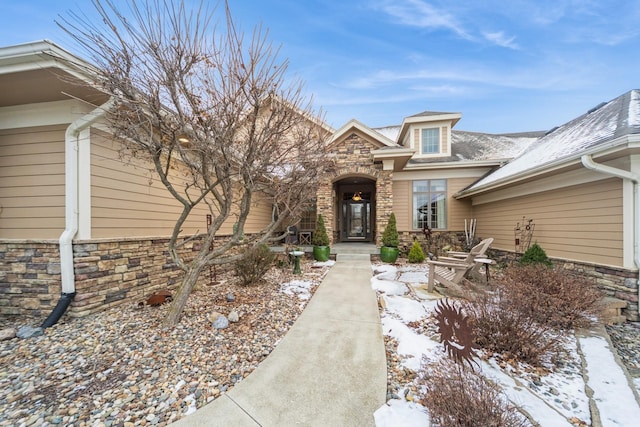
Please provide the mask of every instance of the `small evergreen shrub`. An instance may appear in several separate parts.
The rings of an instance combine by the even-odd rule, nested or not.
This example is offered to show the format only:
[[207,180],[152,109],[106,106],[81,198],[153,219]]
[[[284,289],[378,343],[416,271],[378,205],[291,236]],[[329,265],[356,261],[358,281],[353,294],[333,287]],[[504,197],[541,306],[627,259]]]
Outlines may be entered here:
[[423,250],[422,247],[418,241],[419,240],[414,240],[413,244],[410,250],[408,255],[408,259],[409,263],[422,263],[425,259],[426,258]]
[[316,246],[329,246],[329,240],[323,218],[321,214],[318,214],[316,224],[315,230],[313,235],[313,239],[312,243]]
[[263,244],[248,249],[239,260],[234,263],[235,274],[239,279],[241,284],[247,286],[258,282],[269,270],[274,263],[275,258],[275,254],[271,251],[267,245]]
[[549,267],[553,266],[552,262],[548,257],[545,251],[536,242],[527,249],[519,261],[521,265],[537,264],[541,264]]
[[399,243],[399,237],[397,229],[397,224],[395,214],[392,212],[390,215],[389,220],[386,226],[382,236],[382,242],[383,246],[390,247],[398,247]]
[[424,390],[424,394],[419,401],[428,409],[432,424],[444,427],[466,427],[483,426],[506,427],[519,427],[529,425],[524,418],[502,393],[499,387],[480,373],[460,365],[456,365],[453,361],[445,359],[427,365],[425,357],[422,370],[418,377],[418,388]]

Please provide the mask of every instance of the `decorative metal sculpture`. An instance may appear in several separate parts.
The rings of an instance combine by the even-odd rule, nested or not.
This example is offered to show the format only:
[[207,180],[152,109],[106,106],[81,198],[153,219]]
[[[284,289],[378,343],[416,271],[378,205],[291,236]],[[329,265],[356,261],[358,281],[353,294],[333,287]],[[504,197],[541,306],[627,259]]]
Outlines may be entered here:
[[456,363],[463,364],[467,362],[471,368],[474,365],[479,366],[473,358],[478,356],[473,348],[474,346],[473,332],[469,322],[470,318],[462,313],[461,309],[446,300],[440,300],[436,306],[435,312],[442,344],[444,344],[444,350]]
[[521,224],[519,221],[514,229],[515,245],[515,253],[523,253],[529,248],[535,226],[533,219],[526,220],[526,217],[523,216]]

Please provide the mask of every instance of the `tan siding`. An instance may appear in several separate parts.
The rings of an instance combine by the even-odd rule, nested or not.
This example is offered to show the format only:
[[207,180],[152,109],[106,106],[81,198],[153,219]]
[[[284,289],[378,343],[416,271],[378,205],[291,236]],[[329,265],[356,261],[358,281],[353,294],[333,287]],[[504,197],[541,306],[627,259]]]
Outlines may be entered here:
[[470,220],[472,217],[471,201],[467,200],[458,200],[453,197],[454,194],[465,188],[478,179],[476,178],[455,178],[447,180],[447,191],[448,195],[447,204],[447,211],[448,215],[447,222],[447,229],[453,231],[460,231],[464,230],[464,219]]
[[253,204],[245,226],[245,233],[255,233],[262,230],[270,223],[272,216],[272,204],[266,197],[260,194],[253,194]]
[[[92,237],[97,238],[131,236],[169,236],[181,211],[181,207],[155,175],[150,162],[129,158],[123,161],[118,150],[119,145],[110,141],[106,135],[97,131],[92,131],[91,164],[91,175]],[[206,211],[197,208],[183,228],[183,234],[188,234],[206,231]]]
[[535,226],[532,242],[537,241],[550,256],[573,260],[617,266],[622,266],[623,262],[622,185],[621,180],[613,178],[588,184],[573,186],[562,189],[473,206],[473,214],[478,220],[477,235],[483,237],[493,237],[495,241],[492,247],[514,251],[514,230],[516,223],[521,222],[523,216],[534,220]]
[[393,206],[392,210],[396,217],[397,227],[398,231],[409,231],[411,227],[411,181],[393,181]]
[[19,239],[57,239],[64,230],[64,137],[66,126],[44,126],[40,127],[0,131],[0,215],[0,238]]
[[[181,207],[160,181],[150,162],[128,158],[126,162],[121,161],[117,145],[112,142],[103,134],[97,132],[101,137],[95,138],[92,148],[92,236],[96,238],[128,236],[167,236],[171,234],[173,227],[181,211]],[[245,227],[246,234],[261,231],[271,218],[271,204],[262,200],[258,194],[254,199],[252,210]],[[206,215],[210,212],[203,203],[193,211],[182,230],[183,235],[206,231]],[[236,219],[233,214],[225,223],[218,234],[231,234]],[[177,172],[173,178],[175,182],[182,182]]]

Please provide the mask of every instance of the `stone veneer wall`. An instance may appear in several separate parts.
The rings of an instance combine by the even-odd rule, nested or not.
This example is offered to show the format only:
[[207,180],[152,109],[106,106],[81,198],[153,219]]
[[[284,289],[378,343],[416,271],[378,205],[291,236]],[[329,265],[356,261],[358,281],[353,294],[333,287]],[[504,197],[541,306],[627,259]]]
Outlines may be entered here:
[[333,184],[343,177],[354,176],[365,176],[376,181],[376,222],[375,227],[376,241],[379,245],[381,236],[392,209],[393,202],[392,193],[392,171],[382,171],[382,164],[374,164],[372,152],[377,147],[360,136],[356,133],[352,133],[343,141],[329,148],[329,157],[334,164],[333,172],[324,177],[318,186],[316,194],[316,205],[318,214],[322,214],[328,234],[332,243],[339,239],[338,231],[334,227],[336,223],[335,218],[337,202]]
[[[183,272],[174,266],[168,254],[168,239],[133,238],[129,239],[100,239],[73,242],[76,295],[67,312],[71,317],[81,317],[123,303],[133,303],[141,301],[156,290],[177,287]],[[57,241],[5,241],[0,243],[0,314],[47,316],[57,303],[61,290],[59,246]],[[194,241],[190,241],[181,249],[188,260]],[[200,280],[209,280],[207,268]]]
[[61,291],[60,274],[59,246],[57,241],[7,240],[9,241],[0,241],[0,315],[16,315],[27,314],[37,316],[48,315],[57,302]]
[[436,256],[446,255],[442,249],[457,251],[463,251],[464,233],[462,232],[449,231],[445,232],[433,231],[429,237],[425,237],[424,233],[420,231],[409,231],[399,232],[399,238],[400,242],[399,247],[401,253],[407,255],[415,238],[419,241],[426,255],[430,253]]
[[[567,270],[584,277],[589,280],[595,280],[596,285],[607,295],[627,302],[627,308],[622,310],[622,314],[629,320],[634,321],[640,321],[640,315],[638,311],[638,271],[634,271],[626,269],[567,260],[550,258],[555,266]],[[513,262],[520,257],[513,252],[494,250],[489,249],[489,253],[490,257],[500,263],[508,263]]]

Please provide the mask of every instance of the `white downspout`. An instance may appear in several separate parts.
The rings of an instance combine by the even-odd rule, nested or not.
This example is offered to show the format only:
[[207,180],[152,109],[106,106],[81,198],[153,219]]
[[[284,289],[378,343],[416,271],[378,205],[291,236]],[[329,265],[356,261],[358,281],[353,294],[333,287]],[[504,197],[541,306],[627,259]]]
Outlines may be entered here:
[[61,272],[61,278],[62,294],[68,294],[75,293],[75,284],[72,241],[78,230],[79,216],[78,181],[79,157],[78,159],[79,137],[80,133],[98,120],[113,106],[114,102],[112,98],[104,104],[78,119],[69,125],[65,134],[65,229],[59,239]]
[[[593,159],[591,155],[583,155],[581,158],[582,163],[585,168],[598,172],[632,181],[634,188],[634,260],[637,268],[640,270],[640,175],[635,173],[620,169],[597,163]],[[638,291],[638,309],[640,313],[640,271],[637,283]]]

